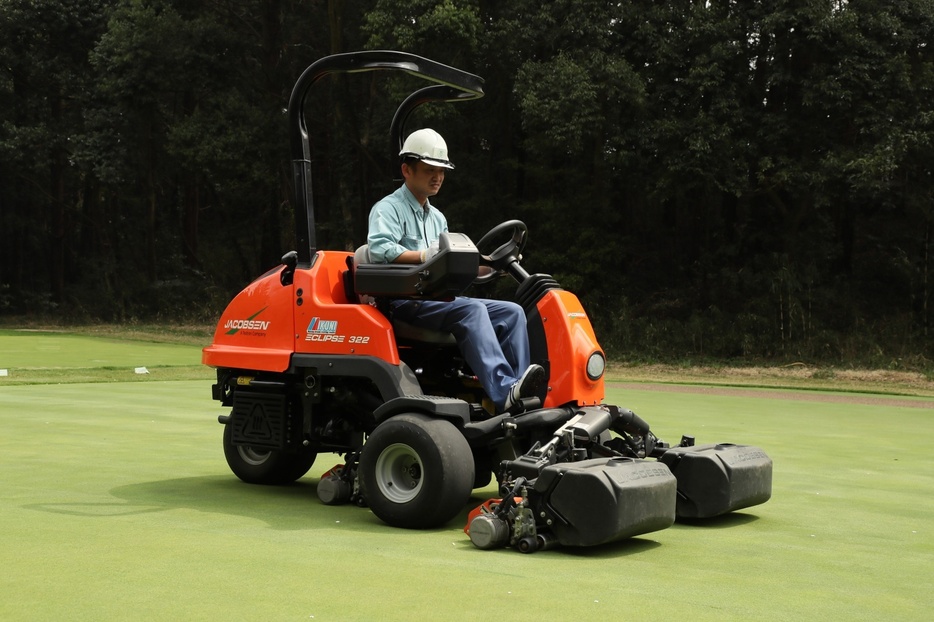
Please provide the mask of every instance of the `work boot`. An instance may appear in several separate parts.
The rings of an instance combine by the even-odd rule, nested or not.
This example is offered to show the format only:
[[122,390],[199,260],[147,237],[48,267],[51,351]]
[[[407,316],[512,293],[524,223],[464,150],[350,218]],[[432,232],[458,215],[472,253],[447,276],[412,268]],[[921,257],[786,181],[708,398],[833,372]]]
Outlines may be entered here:
[[520,404],[522,399],[536,396],[546,381],[545,369],[540,365],[536,364],[532,364],[525,371],[519,379],[510,389],[504,404],[504,412],[511,412],[516,406]]

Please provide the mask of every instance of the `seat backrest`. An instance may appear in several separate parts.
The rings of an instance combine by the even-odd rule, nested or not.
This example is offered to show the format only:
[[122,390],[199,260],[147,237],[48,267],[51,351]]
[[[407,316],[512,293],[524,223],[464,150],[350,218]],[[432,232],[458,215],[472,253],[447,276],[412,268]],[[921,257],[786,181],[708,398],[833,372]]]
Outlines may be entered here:
[[[371,263],[368,250],[368,245],[364,244],[356,249],[353,256],[353,267],[354,271],[359,264],[366,264]],[[362,304],[368,304],[372,306],[376,306],[376,299],[370,295],[364,294],[356,294],[357,300]],[[351,276],[350,290],[353,291],[353,285],[352,278]]]
[[368,244],[364,244],[356,249],[354,255],[353,261],[355,267],[361,264],[372,263],[369,255],[368,248]]

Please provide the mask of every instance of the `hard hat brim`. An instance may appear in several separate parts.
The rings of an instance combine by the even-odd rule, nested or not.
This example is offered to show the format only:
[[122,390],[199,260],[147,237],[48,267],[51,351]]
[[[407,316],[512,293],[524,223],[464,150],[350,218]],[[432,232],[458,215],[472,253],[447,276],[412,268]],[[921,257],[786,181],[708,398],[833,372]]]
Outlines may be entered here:
[[399,155],[404,159],[411,157],[422,161],[428,164],[452,170],[456,167],[450,161],[437,159],[410,152],[404,152]]

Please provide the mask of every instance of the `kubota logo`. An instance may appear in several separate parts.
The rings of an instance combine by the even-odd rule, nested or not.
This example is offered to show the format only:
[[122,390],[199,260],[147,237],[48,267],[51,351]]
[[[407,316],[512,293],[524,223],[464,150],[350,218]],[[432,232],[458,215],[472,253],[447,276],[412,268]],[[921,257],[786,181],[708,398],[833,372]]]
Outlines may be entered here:
[[256,320],[255,318],[267,308],[264,308],[245,319],[237,319],[229,320],[225,323],[224,328],[228,329],[226,335],[233,335],[242,330],[260,330],[265,331],[270,327],[271,321]]

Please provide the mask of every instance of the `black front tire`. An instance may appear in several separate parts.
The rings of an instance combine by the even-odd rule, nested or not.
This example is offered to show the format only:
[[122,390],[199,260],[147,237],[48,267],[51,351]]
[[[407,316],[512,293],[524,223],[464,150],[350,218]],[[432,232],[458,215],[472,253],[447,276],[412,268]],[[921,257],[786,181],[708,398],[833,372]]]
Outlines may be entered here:
[[474,460],[467,441],[451,422],[418,414],[404,414],[395,416],[380,424],[369,437],[362,450],[358,472],[362,491],[368,505],[377,517],[392,526],[414,529],[432,528],[445,524],[460,512],[468,501],[474,480]]
[[291,483],[302,477],[309,471],[315,460],[317,453],[306,448],[297,452],[286,452],[233,444],[231,424],[226,424],[223,439],[224,454],[231,471],[244,482],[253,484],[276,485]]

